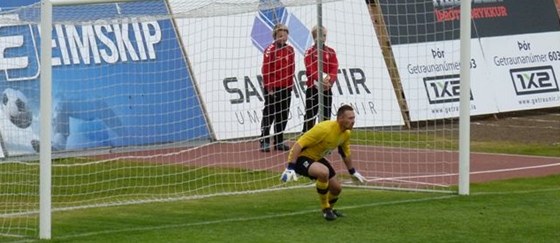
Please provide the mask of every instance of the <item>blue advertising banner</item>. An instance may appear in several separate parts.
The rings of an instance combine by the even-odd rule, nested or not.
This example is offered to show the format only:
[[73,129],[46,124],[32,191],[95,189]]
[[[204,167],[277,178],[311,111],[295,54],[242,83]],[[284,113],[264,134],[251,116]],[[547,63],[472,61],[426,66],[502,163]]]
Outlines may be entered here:
[[[54,7],[54,19],[80,19],[88,15],[94,18],[112,20],[75,25],[70,22],[53,25],[52,53],[53,83],[53,150],[91,149],[101,147],[115,147],[157,144],[191,140],[208,137],[209,131],[179,42],[170,19],[156,20],[139,20],[131,16],[168,14],[164,1],[147,1],[89,6]],[[38,25],[2,23],[2,19],[39,19],[39,8],[26,8],[20,11],[12,11],[19,5],[31,4],[36,1],[0,1],[0,52],[0,89],[3,95],[1,124],[4,155],[16,155],[36,152],[38,148],[39,120],[39,63],[40,43]]]
[[0,1],[0,11],[8,11],[13,10],[22,6],[25,6],[32,5],[32,4],[40,2],[40,0],[2,0],[4,1]]

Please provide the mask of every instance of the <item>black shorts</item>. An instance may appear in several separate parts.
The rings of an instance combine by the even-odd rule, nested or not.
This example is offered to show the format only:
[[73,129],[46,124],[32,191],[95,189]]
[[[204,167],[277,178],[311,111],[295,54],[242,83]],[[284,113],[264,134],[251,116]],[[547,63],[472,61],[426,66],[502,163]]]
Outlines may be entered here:
[[309,166],[313,163],[317,162],[322,164],[326,166],[328,168],[329,172],[329,179],[335,177],[336,173],[334,169],[331,165],[329,161],[322,157],[319,161],[315,161],[309,158],[304,156],[301,156],[297,158],[296,163],[295,169],[294,169],[297,174],[307,177],[313,180],[317,179],[318,178],[309,175],[308,172]]

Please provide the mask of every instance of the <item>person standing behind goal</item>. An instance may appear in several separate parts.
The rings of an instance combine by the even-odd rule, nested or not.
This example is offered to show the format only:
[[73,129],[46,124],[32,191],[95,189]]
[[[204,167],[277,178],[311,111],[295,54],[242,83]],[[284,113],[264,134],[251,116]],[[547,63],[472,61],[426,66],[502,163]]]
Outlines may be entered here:
[[319,78],[318,71],[318,55],[317,44],[319,40],[323,43],[322,55],[323,83],[323,97],[324,113],[323,113],[325,120],[330,120],[332,108],[332,92],[331,88],[337,79],[337,74],[339,65],[336,53],[334,49],[325,45],[327,31],[325,27],[321,27],[321,36],[319,36],[319,26],[312,27],[311,33],[314,40],[315,44],[306,51],[304,57],[304,62],[306,70],[307,81],[306,82],[307,87],[306,92],[306,103],[305,101],[306,110],[302,132],[304,133],[314,126],[319,107],[318,82]]
[[287,124],[288,117],[291,100],[291,93],[293,85],[295,66],[294,48],[287,44],[289,32],[288,27],[283,24],[278,24],[274,26],[273,35],[274,42],[265,49],[264,54],[262,70],[265,102],[264,102],[263,117],[261,123],[261,128],[260,151],[265,152],[270,152],[270,128],[274,122],[274,150],[287,151],[291,148],[284,144],[284,139],[283,134]]

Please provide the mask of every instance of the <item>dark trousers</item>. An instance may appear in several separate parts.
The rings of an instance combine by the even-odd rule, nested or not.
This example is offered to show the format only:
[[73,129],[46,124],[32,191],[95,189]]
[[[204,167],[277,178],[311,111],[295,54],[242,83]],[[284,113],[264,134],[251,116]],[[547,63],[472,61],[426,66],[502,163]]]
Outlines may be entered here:
[[261,142],[270,143],[270,128],[274,122],[274,138],[275,144],[279,144],[284,141],[283,134],[286,127],[288,121],[289,111],[291,100],[291,88],[278,88],[271,91],[264,90],[264,94],[265,102],[264,101],[263,117],[261,123]]
[[[316,118],[319,108],[319,100],[318,89],[314,86],[306,89],[306,111],[304,119],[303,133],[309,130],[314,126]],[[323,99],[324,111],[323,113],[325,120],[329,120],[331,118],[332,104],[332,90],[330,89],[323,92]]]

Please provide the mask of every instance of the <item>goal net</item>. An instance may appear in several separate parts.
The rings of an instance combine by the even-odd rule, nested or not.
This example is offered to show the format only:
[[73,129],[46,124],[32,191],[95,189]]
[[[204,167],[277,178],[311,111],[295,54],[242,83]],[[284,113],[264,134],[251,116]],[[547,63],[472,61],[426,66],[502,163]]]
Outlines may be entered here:
[[[261,152],[260,144],[264,102],[262,67],[264,49],[272,43],[272,28],[279,22],[289,27],[289,41],[295,52],[295,74],[284,137],[285,143],[291,147],[301,134],[304,124],[306,80],[304,53],[314,43],[310,30],[319,22],[317,1],[282,0],[210,1],[151,0],[57,6],[53,7],[52,70],[52,152],[52,211],[170,200],[176,200],[309,186],[310,180],[282,184],[279,177],[286,166],[288,151]],[[457,183],[457,138],[459,51],[459,25],[438,22],[434,1],[393,1],[334,0],[321,2],[321,23],[327,30],[326,45],[335,49],[339,63],[337,79],[332,88],[333,97],[331,119],[336,119],[336,110],[344,104],[352,105],[357,115],[351,142],[352,155],[356,169],[369,180],[366,184],[358,184],[350,177],[337,153],[327,155],[344,184],[352,186],[407,190],[452,191]],[[33,5],[0,9],[0,87],[2,94],[0,184],[0,237],[37,235],[39,203],[39,136],[40,126],[39,71],[40,41],[39,25],[40,5]],[[275,132],[273,124],[269,135],[273,140]],[[426,91],[431,99],[427,101],[423,98]]]

